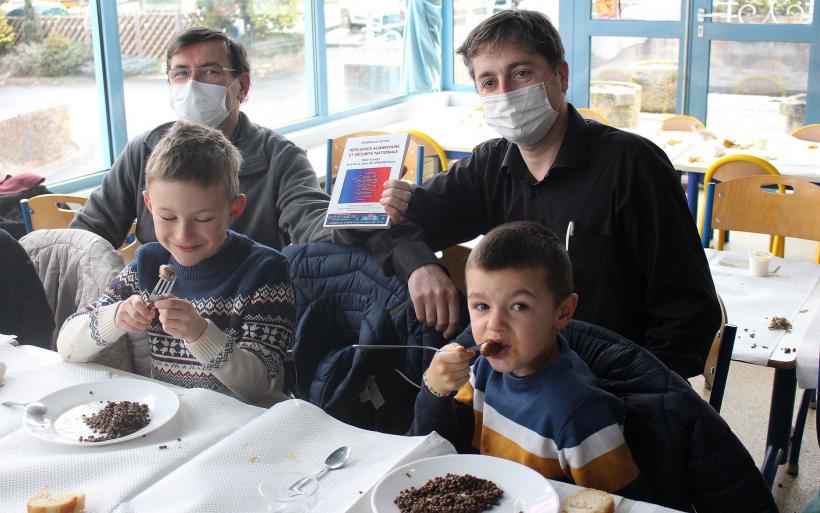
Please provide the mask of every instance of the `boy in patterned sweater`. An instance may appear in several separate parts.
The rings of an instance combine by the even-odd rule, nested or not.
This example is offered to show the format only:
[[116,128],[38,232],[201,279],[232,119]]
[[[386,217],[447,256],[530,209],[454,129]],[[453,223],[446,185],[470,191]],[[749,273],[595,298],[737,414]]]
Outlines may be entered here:
[[[151,213],[159,243],[141,245],[134,260],[111,282],[102,297],[69,318],[62,327],[57,343],[59,354],[67,361],[88,361],[129,332],[146,331],[150,349],[152,378],[186,387],[202,387],[234,395],[245,402],[267,406],[283,399],[283,356],[291,338],[295,302],[286,258],[280,253],[229,230],[229,225],[243,214],[247,198],[239,192],[238,176],[241,160],[239,152],[221,132],[195,123],[178,122],[158,144],[147,162],[144,202]],[[177,270],[172,293],[150,304],[148,296],[158,281],[159,267],[168,263]]]
[[434,430],[452,442],[460,452],[478,452],[517,461],[534,469],[546,477],[621,494],[646,496],[638,470],[623,436],[624,405],[619,399],[596,386],[596,377],[558,332],[569,324],[579,299],[573,291],[571,262],[559,239],[543,225],[532,222],[517,222],[499,226],[488,233],[473,250],[466,265],[466,282],[472,330],[476,343],[489,343],[471,366],[473,354],[454,342],[436,354],[424,376],[422,391],[417,396],[412,434],[427,434]]

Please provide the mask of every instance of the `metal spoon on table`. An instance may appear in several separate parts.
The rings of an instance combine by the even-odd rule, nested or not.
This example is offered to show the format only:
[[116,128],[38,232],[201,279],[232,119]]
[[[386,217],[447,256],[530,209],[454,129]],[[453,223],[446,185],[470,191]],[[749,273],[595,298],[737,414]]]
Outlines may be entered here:
[[303,493],[302,488],[306,486],[312,479],[318,479],[330,470],[334,470],[343,466],[349,457],[350,451],[348,446],[342,446],[332,452],[326,459],[322,468],[309,477],[304,477],[296,481],[288,487],[289,495],[295,495]]
[[1,403],[4,406],[23,406],[25,410],[29,415],[36,416],[43,416],[47,411],[47,407],[42,403],[37,401],[25,402],[5,401]]

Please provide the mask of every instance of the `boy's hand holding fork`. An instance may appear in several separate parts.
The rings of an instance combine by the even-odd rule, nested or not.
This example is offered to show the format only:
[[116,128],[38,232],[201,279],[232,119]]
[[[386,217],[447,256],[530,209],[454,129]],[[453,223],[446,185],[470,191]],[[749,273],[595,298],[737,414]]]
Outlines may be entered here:
[[434,395],[445,396],[457,391],[469,380],[470,363],[476,352],[468,351],[458,343],[451,343],[444,347],[433,357],[432,361],[425,374],[425,382],[428,388]]

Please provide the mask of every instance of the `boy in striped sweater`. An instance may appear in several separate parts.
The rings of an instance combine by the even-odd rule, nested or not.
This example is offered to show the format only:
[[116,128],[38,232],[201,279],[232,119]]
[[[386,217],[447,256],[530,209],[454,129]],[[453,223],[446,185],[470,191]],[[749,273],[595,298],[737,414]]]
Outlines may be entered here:
[[[267,406],[285,398],[282,392],[284,352],[290,341],[293,327],[294,301],[287,260],[281,253],[228,229],[243,213],[247,200],[239,191],[240,153],[221,132],[198,124],[178,121],[157,145],[147,162],[144,202],[151,214],[158,241],[140,246],[134,260],[111,282],[103,296],[68,319],[62,327],[57,343],[58,352],[68,361],[88,361],[129,332],[146,331],[150,350],[152,378],[186,387],[201,387],[228,393],[248,403]],[[159,279],[158,272],[162,264],[169,264],[177,270],[172,293],[151,303],[149,295]]]
[[558,332],[568,324],[578,303],[578,296],[573,291],[571,262],[559,239],[540,223],[517,222],[499,226],[488,233],[472,251],[466,266],[468,303],[474,338],[478,344],[487,343],[495,348],[470,363],[473,354],[458,344],[450,344],[435,356],[424,376],[424,386],[417,397],[412,434],[426,434],[434,430],[451,441],[460,452],[473,451],[517,461],[536,470],[548,478],[572,482],[578,485],[629,495],[644,495],[639,471],[625,442],[622,427],[624,408],[621,400],[597,387],[595,376]]

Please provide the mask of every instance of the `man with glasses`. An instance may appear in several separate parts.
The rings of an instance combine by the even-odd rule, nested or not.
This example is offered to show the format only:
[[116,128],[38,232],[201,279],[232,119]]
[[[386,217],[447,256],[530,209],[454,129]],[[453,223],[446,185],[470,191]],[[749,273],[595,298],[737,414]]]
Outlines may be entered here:
[[[251,122],[239,107],[247,98],[251,83],[250,67],[244,47],[217,29],[198,27],[183,31],[171,41],[165,54],[172,107],[180,118],[218,128],[240,150],[243,160],[240,170],[240,189],[247,197],[247,209],[231,228],[276,250],[288,244],[331,239],[331,231],[322,227],[329,199],[320,189],[316,174],[303,150],[274,131]],[[123,242],[135,218],[137,218],[136,238],[143,243],[156,241],[152,217],[143,203],[142,192],[145,188],[145,165],[153,149],[173,123],[167,123],[132,139],[69,227],[93,231],[118,248]],[[396,222],[400,219],[409,199],[409,185],[393,180],[385,193],[386,210]]]
[[[450,336],[460,327],[458,293],[433,252],[474,238],[505,222],[535,220],[564,236],[573,265],[574,281],[580,300],[575,317],[614,330],[648,348],[669,367],[686,377],[702,374],[709,349],[720,322],[720,310],[709,269],[675,172],[665,154],[648,140],[604,125],[585,121],[566,100],[569,71],[559,33],[545,16],[534,11],[506,10],[492,16],[471,31],[458,53],[462,55],[483,103],[486,120],[502,137],[478,145],[470,156],[456,163],[452,169],[413,191],[406,221],[369,238],[368,247],[386,269],[407,281],[418,318]],[[522,305],[509,305],[515,311]]]

